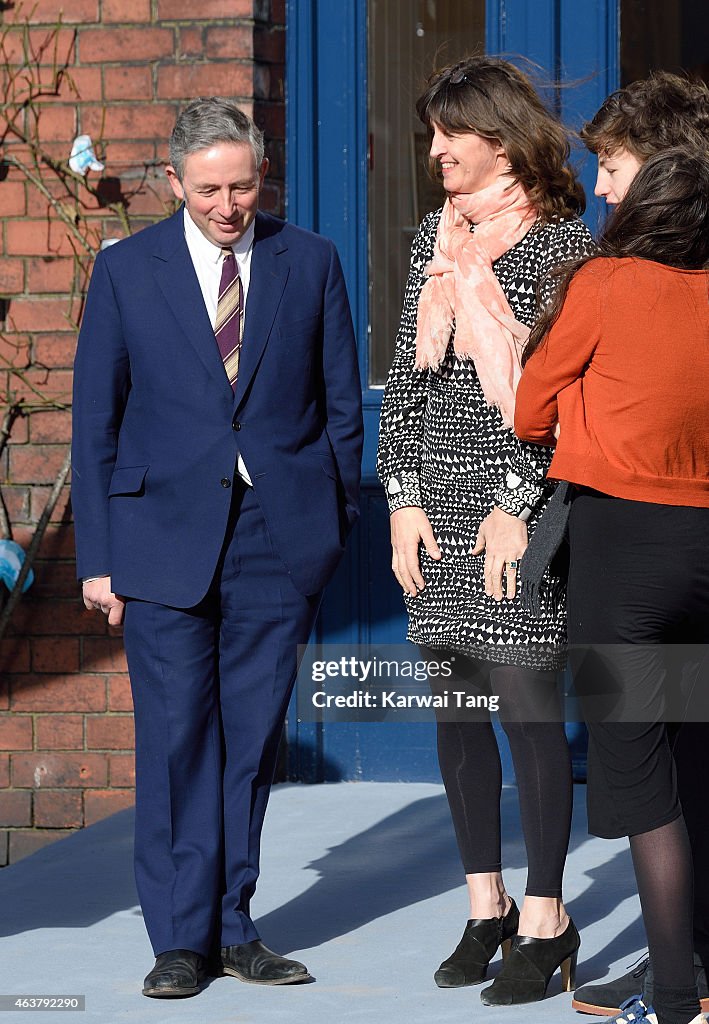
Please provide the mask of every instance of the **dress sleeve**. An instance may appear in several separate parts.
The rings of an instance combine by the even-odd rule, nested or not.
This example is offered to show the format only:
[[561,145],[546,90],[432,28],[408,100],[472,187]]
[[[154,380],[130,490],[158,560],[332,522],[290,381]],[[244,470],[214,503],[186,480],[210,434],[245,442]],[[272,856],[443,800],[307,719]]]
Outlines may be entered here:
[[418,299],[424,280],[424,270],[432,255],[439,213],[426,216],[412,244],[411,260],[393,361],[384,391],[381,414],[377,461],[377,473],[384,487],[391,513],[404,506],[422,506],[419,477],[424,417],[427,398],[428,372],[416,369],[414,364]]
[[[495,494],[494,503],[504,511],[523,519],[528,519],[535,507],[544,499],[549,487],[545,480],[550,458],[547,445],[553,444],[553,437],[541,444],[519,439],[510,431],[508,444],[500,454],[500,461],[503,467],[503,478]],[[556,283],[549,273],[556,267],[591,254],[595,251],[595,245],[589,231],[581,220],[571,220],[560,225],[545,248],[537,266],[537,276],[541,305],[546,306],[554,295]]]

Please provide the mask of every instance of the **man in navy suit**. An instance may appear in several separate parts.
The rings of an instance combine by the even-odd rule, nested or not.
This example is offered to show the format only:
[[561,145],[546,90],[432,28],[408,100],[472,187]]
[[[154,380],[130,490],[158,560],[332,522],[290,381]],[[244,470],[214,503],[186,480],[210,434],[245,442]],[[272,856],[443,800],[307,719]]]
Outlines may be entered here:
[[194,100],[178,117],[170,142],[169,180],[182,205],[175,215],[100,253],[94,268],[76,356],[72,492],[79,570],[86,607],[102,609],[114,626],[122,621],[135,708],[136,740],[136,876],[143,914],[157,960],[142,989],[146,996],[182,996],[196,994],[211,967],[210,954],[220,949],[220,970],[252,983],[285,984],[309,978],[305,966],[264,947],[248,912],[259,871],[260,835],[285,714],[296,672],[297,645],[307,642],[325,585],[336,566],[357,513],[362,434],[360,385],[350,312],[340,264],[333,243],[257,210],[266,168],[262,134],[250,118],[225,99]]

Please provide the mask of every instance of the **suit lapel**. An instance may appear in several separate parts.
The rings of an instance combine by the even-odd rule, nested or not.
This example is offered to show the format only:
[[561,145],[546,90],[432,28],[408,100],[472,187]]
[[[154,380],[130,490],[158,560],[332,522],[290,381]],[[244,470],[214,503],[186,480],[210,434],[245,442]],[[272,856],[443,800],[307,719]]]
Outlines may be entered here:
[[244,397],[264,352],[283,293],[289,272],[286,244],[281,240],[281,222],[259,213],[256,219],[255,237],[251,260],[250,278],[235,400],[235,406],[239,405]]
[[164,230],[154,252],[154,270],[155,278],[182,331],[193,346],[208,372],[215,378],[222,387],[231,391],[191,258],[184,236],[183,207],[164,223]]

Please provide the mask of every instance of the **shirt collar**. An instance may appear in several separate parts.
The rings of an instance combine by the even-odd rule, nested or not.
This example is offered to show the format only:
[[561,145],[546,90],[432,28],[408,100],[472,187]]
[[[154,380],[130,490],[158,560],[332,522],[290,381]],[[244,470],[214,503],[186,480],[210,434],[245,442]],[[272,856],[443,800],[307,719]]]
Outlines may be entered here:
[[[185,234],[191,246],[195,248],[203,259],[216,264],[222,258],[222,247],[217,246],[206,237],[192,219],[185,204],[184,209],[184,224]],[[254,241],[255,227],[255,217],[244,233],[231,247],[236,257],[243,257],[249,250]]]

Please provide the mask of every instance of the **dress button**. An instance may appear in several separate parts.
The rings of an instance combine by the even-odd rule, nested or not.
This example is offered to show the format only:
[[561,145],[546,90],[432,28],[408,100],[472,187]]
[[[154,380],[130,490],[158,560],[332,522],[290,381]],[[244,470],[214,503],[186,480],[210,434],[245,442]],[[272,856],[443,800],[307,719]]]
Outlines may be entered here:
[[222,487],[227,488],[231,487],[231,482],[229,478],[225,477],[221,479],[221,483]]
[[233,429],[238,432],[241,428],[241,424],[238,420],[234,420],[232,426],[233,424]]

